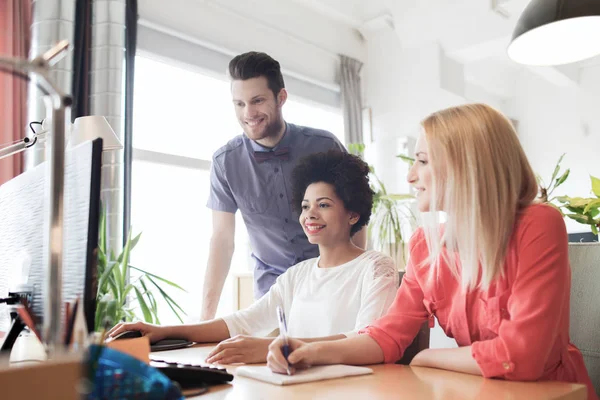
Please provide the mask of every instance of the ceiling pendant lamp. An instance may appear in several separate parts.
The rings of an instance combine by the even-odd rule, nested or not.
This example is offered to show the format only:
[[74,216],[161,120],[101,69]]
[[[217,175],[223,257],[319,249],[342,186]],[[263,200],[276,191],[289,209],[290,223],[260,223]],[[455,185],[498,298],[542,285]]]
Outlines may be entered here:
[[561,65],[584,60],[600,54],[600,0],[532,0],[525,9],[519,19],[514,30],[511,42],[507,51],[510,58],[517,63],[529,65]]

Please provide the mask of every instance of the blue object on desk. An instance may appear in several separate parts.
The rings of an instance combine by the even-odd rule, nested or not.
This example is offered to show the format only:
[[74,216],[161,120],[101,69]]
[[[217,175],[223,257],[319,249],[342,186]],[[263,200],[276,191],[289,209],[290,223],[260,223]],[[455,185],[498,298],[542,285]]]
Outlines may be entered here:
[[111,399],[154,399],[177,400],[184,399],[180,388],[173,383],[170,379],[158,370],[133,357],[113,349],[97,345],[91,345],[88,351],[88,357],[86,365],[89,379],[91,383],[91,389],[84,398],[88,400]]

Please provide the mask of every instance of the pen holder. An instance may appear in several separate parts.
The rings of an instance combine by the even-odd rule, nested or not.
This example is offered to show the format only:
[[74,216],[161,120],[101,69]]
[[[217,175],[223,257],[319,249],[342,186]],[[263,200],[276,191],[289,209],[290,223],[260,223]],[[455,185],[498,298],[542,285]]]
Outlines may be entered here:
[[90,385],[86,398],[88,400],[133,398],[138,399],[155,399],[178,400],[184,398],[179,387],[175,385],[172,381],[158,370],[131,356],[110,348],[98,345],[90,345],[85,366]]

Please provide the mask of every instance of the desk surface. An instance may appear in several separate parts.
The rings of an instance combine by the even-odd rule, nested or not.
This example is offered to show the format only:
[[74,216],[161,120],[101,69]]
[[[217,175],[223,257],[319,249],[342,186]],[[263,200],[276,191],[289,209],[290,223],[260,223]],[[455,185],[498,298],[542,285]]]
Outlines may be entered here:
[[[232,383],[212,387],[208,393],[194,398],[201,400],[238,399],[250,400],[257,399],[392,399],[396,399],[400,393],[403,399],[504,399],[518,400],[541,399],[586,400],[587,393],[584,385],[555,382],[534,383],[512,382],[482,378],[470,375],[434,369],[391,364],[370,366],[375,374],[362,376],[286,386],[278,386],[243,377],[236,376]],[[183,362],[203,362],[214,345],[199,345],[191,348],[162,352],[153,354],[162,359]],[[235,374],[236,366],[226,366],[229,372]]]

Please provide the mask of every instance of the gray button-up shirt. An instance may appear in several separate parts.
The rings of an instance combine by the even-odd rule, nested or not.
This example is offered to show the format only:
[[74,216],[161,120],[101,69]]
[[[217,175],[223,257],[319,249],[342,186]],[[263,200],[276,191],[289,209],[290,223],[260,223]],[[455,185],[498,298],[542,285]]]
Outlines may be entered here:
[[[248,233],[255,263],[255,295],[257,299],[267,292],[278,276],[300,261],[318,256],[318,247],[309,243],[299,222],[299,214],[292,209],[291,173],[298,160],[307,155],[332,149],[346,150],[333,134],[327,131],[300,126],[287,123],[284,136],[275,149],[266,149],[250,139],[244,134],[236,137],[214,153],[211,171],[211,189],[207,206],[213,210],[234,213],[240,208]],[[273,151],[283,147],[289,147],[289,160],[285,161],[275,157],[259,164],[254,157],[254,151]]]

